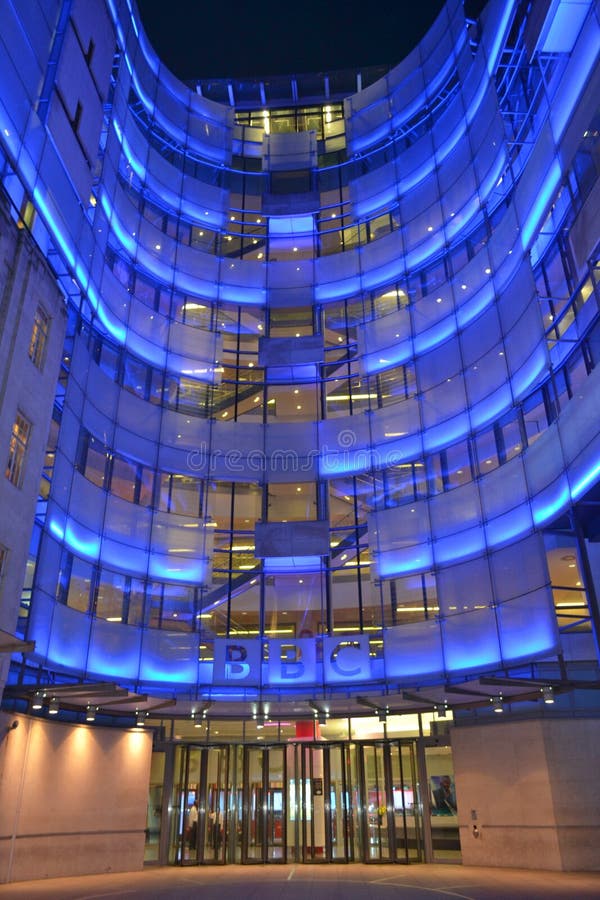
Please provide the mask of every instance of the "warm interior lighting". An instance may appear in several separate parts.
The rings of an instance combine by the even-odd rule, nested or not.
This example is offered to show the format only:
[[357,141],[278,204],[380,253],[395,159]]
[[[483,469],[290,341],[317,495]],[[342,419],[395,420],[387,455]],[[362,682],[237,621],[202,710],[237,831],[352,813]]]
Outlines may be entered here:
[[38,710],[42,709],[43,703],[43,695],[39,692],[35,692],[32,702],[32,710]]
[[141,710],[136,710],[136,727],[144,727],[145,723],[146,713]]
[[193,311],[206,309],[205,305],[195,302],[188,301],[184,305],[184,309],[187,313],[187,311]]
[[50,715],[57,715],[59,711],[60,705],[59,707],[59,702],[54,696],[49,703],[48,711]]
[[493,704],[493,709],[495,713],[504,713],[504,706],[503,699],[502,695],[497,695],[490,700]]
[[86,712],[86,722],[94,722],[96,718],[97,707],[90,704],[88,704]]
[[366,394],[357,394],[351,395],[345,394],[343,395],[333,394],[326,397],[326,401],[336,402],[337,401],[359,400],[376,399],[378,395],[375,393],[370,393]]

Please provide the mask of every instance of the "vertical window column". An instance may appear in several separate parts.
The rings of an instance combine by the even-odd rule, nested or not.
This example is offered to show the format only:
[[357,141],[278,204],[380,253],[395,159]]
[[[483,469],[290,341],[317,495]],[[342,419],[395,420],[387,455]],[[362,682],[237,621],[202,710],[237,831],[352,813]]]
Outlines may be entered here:
[[18,412],[13,425],[10,439],[8,459],[5,471],[5,476],[17,487],[21,487],[23,481],[25,457],[30,436],[31,430],[31,424],[22,413]]

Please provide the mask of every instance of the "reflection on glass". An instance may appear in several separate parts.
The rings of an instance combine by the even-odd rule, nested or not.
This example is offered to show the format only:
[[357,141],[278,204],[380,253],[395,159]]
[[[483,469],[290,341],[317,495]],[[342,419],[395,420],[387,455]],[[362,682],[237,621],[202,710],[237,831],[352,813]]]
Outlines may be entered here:
[[447,747],[425,747],[425,756],[428,784],[433,861],[460,860],[460,844],[457,814],[457,802],[451,749]]

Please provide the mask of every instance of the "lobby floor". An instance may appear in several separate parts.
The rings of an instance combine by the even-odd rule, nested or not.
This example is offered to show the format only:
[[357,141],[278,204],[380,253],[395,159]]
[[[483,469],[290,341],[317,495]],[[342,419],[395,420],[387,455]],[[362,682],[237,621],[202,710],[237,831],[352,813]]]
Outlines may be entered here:
[[572,873],[486,868],[464,868],[455,865],[369,866],[360,864],[304,865],[289,865],[174,868],[148,868],[136,873],[115,873],[0,885],[0,899],[7,900],[107,900],[114,898],[133,900],[245,900],[370,900],[507,900],[586,900],[600,897],[600,873]]

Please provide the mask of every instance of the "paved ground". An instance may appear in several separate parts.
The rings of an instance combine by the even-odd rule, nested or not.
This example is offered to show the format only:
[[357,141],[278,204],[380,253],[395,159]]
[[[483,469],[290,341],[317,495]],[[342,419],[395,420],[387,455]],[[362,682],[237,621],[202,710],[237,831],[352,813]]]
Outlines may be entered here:
[[332,864],[328,865],[236,866],[201,868],[149,868],[141,872],[55,879],[6,885],[0,885],[0,900],[109,900],[116,897],[131,900],[248,900],[402,900],[556,900],[586,900],[600,897],[600,873],[562,873],[484,868],[469,868],[452,865],[378,866]]

